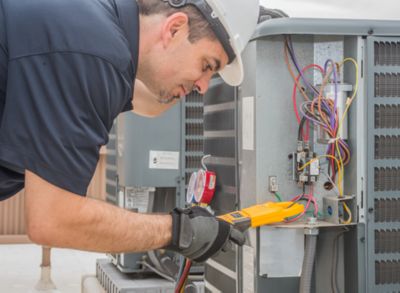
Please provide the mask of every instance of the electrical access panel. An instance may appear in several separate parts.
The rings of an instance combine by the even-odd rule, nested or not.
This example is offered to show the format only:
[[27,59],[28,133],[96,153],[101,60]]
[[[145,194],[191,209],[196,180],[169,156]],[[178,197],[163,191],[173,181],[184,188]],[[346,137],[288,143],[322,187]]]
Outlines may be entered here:
[[204,151],[212,156],[206,159],[207,166],[217,174],[216,194],[210,206],[221,214],[227,209],[243,208],[267,201],[292,201],[305,205],[305,212],[278,224],[249,230],[246,244],[229,254],[220,255],[207,262],[205,276],[206,292],[349,292],[400,292],[400,275],[396,273],[400,267],[400,215],[397,194],[400,190],[400,149],[398,145],[400,121],[397,110],[400,106],[400,22],[393,21],[316,19],[281,18],[265,21],[259,25],[251,41],[242,55],[245,69],[245,80],[240,87],[230,87],[217,78],[213,81],[205,97],[204,120]]

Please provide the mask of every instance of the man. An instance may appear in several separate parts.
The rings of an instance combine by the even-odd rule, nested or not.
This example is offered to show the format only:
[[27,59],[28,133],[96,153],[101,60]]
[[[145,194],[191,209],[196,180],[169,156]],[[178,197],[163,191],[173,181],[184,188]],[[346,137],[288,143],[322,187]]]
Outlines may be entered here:
[[242,77],[240,54],[254,30],[258,14],[258,0],[137,0],[44,0],[0,0],[0,199],[6,199],[25,187],[27,232],[32,241],[43,245],[103,252],[117,252],[140,251],[167,247],[197,261],[203,261],[217,252],[230,240],[242,244],[243,236],[226,223],[217,220],[202,208],[175,210],[169,215],[147,215],[132,213],[108,204],[76,195],[84,195],[97,163],[99,148],[106,143],[113,120],[119,113],[131,110],[142,115],[155,116],[168,109],[181,97],[194,90],[205,93],[212,75],[218,72],[231,84],[240,84]]

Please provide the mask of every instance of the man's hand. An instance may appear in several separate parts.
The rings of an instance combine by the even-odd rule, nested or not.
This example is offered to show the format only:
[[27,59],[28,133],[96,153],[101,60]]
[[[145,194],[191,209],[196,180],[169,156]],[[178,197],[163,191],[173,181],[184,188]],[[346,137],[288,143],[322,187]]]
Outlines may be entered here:
[[235,229],[228,223],[215,217],[205,209],[197,206],[186,209],[175,208],[171,213],[173,221],[172,224],[172,243],[166,248],[175,251],[197,262],[203,262],[221,250],[230,245],[231,241],[239,245],[243,245],[245,241],[245,237],[243,233]]

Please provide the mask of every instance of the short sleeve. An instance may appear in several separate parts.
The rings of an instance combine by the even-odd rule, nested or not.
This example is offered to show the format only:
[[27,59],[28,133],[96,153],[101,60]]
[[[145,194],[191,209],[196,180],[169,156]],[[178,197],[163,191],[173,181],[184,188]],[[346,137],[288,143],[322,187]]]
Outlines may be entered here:
[[19,58],[9,61],[8,76],[6,99],[5,107],[0,127],[0,160],[23,170],[28,169],[49,182],[57,186],[77,194],[84,195],[95,170],[99,155],[99,148],[108,142],[108,134],[114,119],[118,114],[131,108],[132,86],[132,79],[122,71],[105,60],[95,56],[75,53],[52,53]]

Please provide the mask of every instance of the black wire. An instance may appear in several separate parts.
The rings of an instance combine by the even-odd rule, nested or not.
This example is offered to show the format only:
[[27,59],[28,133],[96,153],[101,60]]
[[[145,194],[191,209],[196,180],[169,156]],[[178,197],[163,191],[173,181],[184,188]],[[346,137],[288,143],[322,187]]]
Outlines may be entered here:
[[298,141],[302,141],[303,139],[303,131],[304,125],[306,121],[306,117],[303,116],[300,122],[298,130]]

